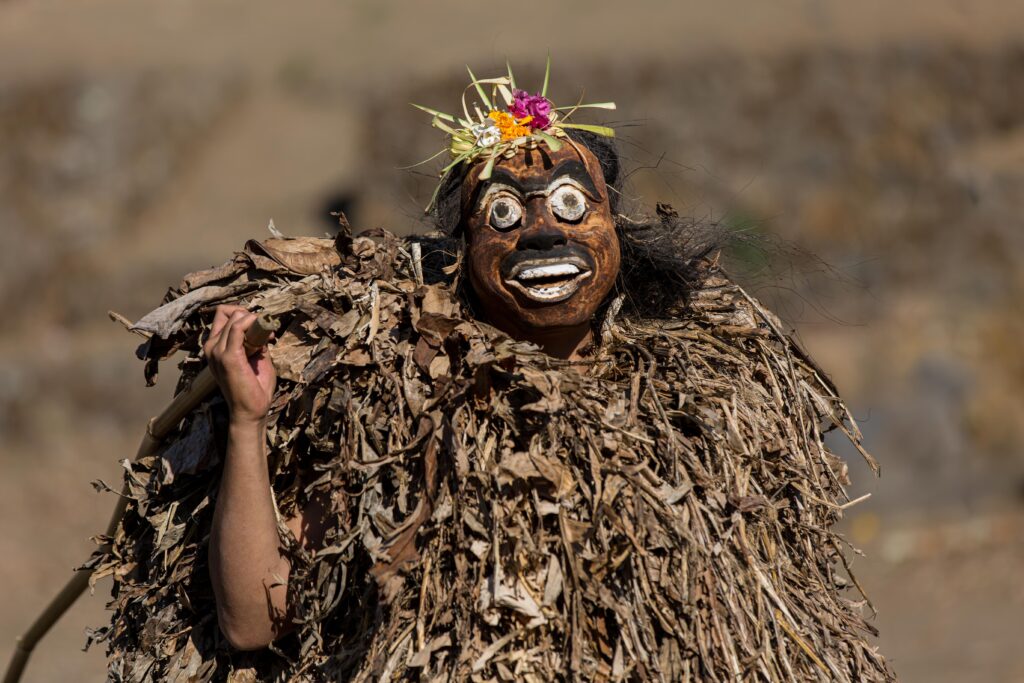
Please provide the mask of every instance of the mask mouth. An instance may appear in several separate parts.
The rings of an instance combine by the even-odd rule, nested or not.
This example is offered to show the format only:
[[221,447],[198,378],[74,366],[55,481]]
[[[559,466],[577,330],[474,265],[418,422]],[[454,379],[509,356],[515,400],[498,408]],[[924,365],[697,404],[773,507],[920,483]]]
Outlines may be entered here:
[[574,255],[567,255],[544,258],[533,258],[518,261],[508,272],[504,280],[505,284],[529,299],[541,303],[554,303],[566,300],[573,295],[592,274],[592,269],[585,259]]

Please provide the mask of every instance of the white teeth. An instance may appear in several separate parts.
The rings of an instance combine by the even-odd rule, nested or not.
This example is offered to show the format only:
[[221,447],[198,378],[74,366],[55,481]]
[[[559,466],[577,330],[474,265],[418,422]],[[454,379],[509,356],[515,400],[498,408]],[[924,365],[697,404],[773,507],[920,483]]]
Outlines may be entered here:
[[[506,284],[517,290],[527,297],[536,301],[552,303],[566,299],[573,295],[591,274],[590,270],[585,270],[571,263],[557,263],[548,265],[528,266],[523,268],[511,279],[505,280]],[[569,278],[557,282],[549,283],[541,283],[535,281],[541,278],[562,276]]]
[[516,279],[521,280],[528,280],[554,276],[569,275],[575,275],[581,271],[578,267],[570,263],[559,263],[555,264],[534,267],[524,269],[517,275]]
[[[584,261],[575,257],[569,257],[565,262],[552,259],[534,260],[522,262],[514,267],[505,283],[528,298],[538,302],[554,303],[571,297],[592,274]],[[537,282],[546,278],[562,278],[554,282]]]
[[561,298],[572,291],[576,290],[576,283],[569,283],[561,285],[539,288],[529,288],[529,292],[535,299],[542,300],[549,300]]

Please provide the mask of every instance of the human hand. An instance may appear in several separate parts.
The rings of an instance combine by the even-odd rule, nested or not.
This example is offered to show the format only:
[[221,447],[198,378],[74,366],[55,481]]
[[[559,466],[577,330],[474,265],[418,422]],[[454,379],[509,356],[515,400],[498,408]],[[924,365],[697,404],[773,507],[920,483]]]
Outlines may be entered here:
[[264,346],[252,355],[247,355],[244,345],[245,333],[258,317],[241,306],[219,305],[216,310],[210,335],[203,348],[210,368],[229,407],[231,421],[236,424],[258,424],[264,421],[269,410],[276,383],[276,373]]

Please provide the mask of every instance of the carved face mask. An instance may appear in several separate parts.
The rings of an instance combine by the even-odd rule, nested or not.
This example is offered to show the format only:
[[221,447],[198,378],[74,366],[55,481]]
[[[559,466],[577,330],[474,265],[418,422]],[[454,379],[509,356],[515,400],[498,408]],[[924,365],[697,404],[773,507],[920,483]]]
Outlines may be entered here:
[[482,164],[472,170],[463,184],[462,197],[467,243],[467,260],[470,282],[490,322],[504,330],[576,326],[590,320],[613,286],[620,267],[620,250],[599,161],[586,148],[565,144],[555,153],[544,147],[523,151],[496,164],[488,181],[478,181]]

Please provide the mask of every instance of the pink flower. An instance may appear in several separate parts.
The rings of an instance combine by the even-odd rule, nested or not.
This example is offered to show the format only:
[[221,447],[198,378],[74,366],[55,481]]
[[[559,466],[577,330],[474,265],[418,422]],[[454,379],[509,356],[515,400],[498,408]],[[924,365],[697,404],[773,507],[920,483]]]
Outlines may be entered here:
[[552,110],[552,103],[547,99],[539,94],[531,95],[526,91],[518,89],[513,89],[513,101],[509,108],[510,113],[518,119],[528,116],[534,117],[529,124],[532,128],[543,130],[550,126],[549,116]]

